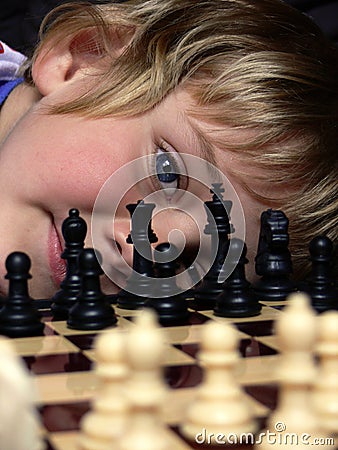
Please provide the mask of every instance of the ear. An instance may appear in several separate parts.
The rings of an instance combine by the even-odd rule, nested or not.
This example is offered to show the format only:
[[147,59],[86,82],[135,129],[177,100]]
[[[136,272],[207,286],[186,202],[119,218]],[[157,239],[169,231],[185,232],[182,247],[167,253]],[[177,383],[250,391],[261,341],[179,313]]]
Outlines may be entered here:
[[[42,45],[37,57],[33,63],[32,70],[32,74],[33,80],[39,91],[44,96],[49,94],[62,85],[100,66],[105,60],[102,41],[96,29],[90,29],[80,32],[67,41],[60,39],[58,41],[58,36]],[[130,33],[126,32],[126,36],[122,39],[120,31],[111,31],[109,40],[110,50],[109,59],[111,63],[111,56],[115,59],[122,54],[130,38]]]

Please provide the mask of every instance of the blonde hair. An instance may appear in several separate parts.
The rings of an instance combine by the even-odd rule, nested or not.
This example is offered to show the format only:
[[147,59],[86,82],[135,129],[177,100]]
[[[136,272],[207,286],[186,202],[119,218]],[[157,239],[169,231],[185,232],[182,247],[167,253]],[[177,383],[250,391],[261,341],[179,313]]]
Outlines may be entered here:
[[[221,129],[225,127],[250,131],[250,136],[244,144],[233,144],[212,136],[207,136],[215,145],[239,152],[243,158],[242,184],[257,197],[269,204],[282,209],[290,218],[290,247],[294,257],[296,271],[304,272],[308,266],[308,243],[315,235],[324,234],[331,238],[336,245],[338,238],[337,159],[338,127],[338,51],[309,19],[278,0],[143,0],[118,4],[108,3],[96,5],[77,3],[61,6],[48,16],[42,25],[40,43],[32,60],[32,64],[42,48],[62,39],[72,40],[86,29],[91,32],[92,46],[103,62],[100,82],[90,91],[74,101],[56,106],[54,113],[74,113],[97,117],[111,115],[127,116],[141,113],[154,107],[180,84],[193,96],[196,106],[190,115],[209,122]],[[281,200],[253,191],[246,179],[245,165],[255,165],[266,182],[271,184],[271,194],[274,185],[294,187],[295,194]],[[112,44],[117,37],[125,44],[124,50],[118,57]]]

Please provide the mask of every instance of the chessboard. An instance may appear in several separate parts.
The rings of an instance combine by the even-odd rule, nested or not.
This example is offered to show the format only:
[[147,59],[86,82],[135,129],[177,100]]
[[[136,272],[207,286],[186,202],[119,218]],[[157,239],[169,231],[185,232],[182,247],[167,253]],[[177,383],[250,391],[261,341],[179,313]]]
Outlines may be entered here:
[[[180,434],[180,425],[184,418],[186,409],[203,377],[203,370],[197,358],[199,348],[201,331],[208,321],[232,323],[236,327],[239,341],[240,362],[238,368],[238,379],[245,392],[259,425],[259,429],[263,429],[267,417],[276,406],[278,389],[276,366],[279,356],[279,350],[274,330],[274,323],[283,314],[283,310],[288,301],[270,302],[262,303],[261,313],[255,317],[230,319],[215,316],[212,311],[196,311],[189,309],[188,325],[162,327],[166,343],[166,349],[163,362],[163,376],[169,389],[169,399],[164,402],[162,410],[163,419],[167,425],[173,449],[184,450],[195,448],[207,448],[211,450],[214,446],[190,442]],[[41,419],[41,432],[48,450],[79,450],[80,420],[90,409],[98,387],[98,380],[95,370],[95,355],[94,346],[98,335],[107,331],[80,331],[69,329],[65,321],[53,321],[49,309],[41,310],[43,316],[44,328],[44,336],[10,339],[16,350],[33,376],[33,380],[38,394],[37,406]],[[114,329],[121,333],[128,333],[134,326],[134,318],[140,314],[141,310],[123,310],[114,306],[118,321]],[[231,448],[253,448],[253,445],[237,446],[231,445]]]

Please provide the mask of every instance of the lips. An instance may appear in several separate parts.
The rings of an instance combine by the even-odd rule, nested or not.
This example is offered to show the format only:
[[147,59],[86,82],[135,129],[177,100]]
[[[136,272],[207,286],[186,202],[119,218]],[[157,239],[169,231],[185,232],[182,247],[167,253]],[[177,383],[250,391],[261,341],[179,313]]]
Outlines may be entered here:
[[55,284],[59,285],[64,278],[66,273],[66,262],[61,258],[62,248],[60,240],[54,223],[52,223],[49,233],[48,246],[48,255],[49,263],[53,280]]

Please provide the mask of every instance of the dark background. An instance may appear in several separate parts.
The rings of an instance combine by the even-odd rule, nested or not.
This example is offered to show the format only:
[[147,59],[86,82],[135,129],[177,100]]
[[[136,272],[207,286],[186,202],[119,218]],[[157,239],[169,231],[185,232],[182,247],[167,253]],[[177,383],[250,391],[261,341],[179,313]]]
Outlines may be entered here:
[[[59,0],[0,0],[0,39],[16,49],[29,54],[36,42],[39,25],[45,14],[54,7],[66,2]],[[338,45],[338,0],[285,0],[286,2],[312,17],[314,20],[333,41]]]

